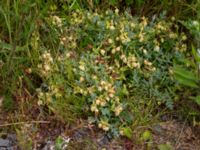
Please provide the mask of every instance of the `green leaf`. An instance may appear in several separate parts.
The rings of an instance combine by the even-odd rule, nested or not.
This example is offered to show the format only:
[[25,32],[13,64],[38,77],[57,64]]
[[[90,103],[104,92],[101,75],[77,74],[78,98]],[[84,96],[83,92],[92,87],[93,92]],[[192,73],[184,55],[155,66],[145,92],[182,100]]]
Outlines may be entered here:
[[122,129],[124,136],[125,136],[130,139],[132,138],[132,136],[133,132],[131,128],[127,127],[126,127],[122,128]]
[[136,5],[140,7],[141,6],[144,4],[145,0],[136,0]]
[[105,108],[102,108],[101,111],[104,116],[109,115],[110,115],[110,113],[109,109]]
[[146,130],[148,131],[146,131],[142,134],[142,138],[143,140],[147,141],[152,139],[152,135],[150,131]]
[[195,81],[198,81],[197,75],[196,77],[194,73],[187,70],[181,67],[175,67],[174,69],[174,73],[177,75],[181,76],[181,77]]
[[65,70],[66,68],[65,72],[66,70],[68,80],[70,81],[74,79],[73,68],[71,63],[67,61],[64,63],[66,63]]
[[133,4],[133,0],[125,0],[126,4],[126,5],[130,5]]
[[199,62],[200,62],[200,57],[196,51],[193,45],[192,46],[192,54],[193,54],[196,61]]
[[112,5],[116,5],[117,4],[117,0],[109,0],[109,4]]
[[122,93],[125,95],[128,95],[129,93],[127,89],[126,85],[123,85]]
[[69,8],[72,10],[80,9],[79,3],[75,0],[73,0],[73,1]]
[[176,80],[180,83],[186,86],[192,87],[194,88],[198,88],[198,86],[197,81],[198,83],[198,79],[197,75],[196,77],[194,73],[187,70],[183,68],[179,67],[174,67],[174,75]]
[[197,97],[196,95],[195,101],[199,106],[200,104],[200,95],[198,95]]
[[62,150],[62,148],[63,140],[60,136],[56,138],[55,145],[55,149],[58,150]]
[[198,88],[198,86],[196,82],[192,80],[184,78],[183,77],[179,75],[175,75],[176,80],[181,84],[186,85],[184,86],[188,86],[194,88]]
[[158,145],[158,149],[161,150],[173,150],[172,146],[169,144],[160,144],[162,145]]

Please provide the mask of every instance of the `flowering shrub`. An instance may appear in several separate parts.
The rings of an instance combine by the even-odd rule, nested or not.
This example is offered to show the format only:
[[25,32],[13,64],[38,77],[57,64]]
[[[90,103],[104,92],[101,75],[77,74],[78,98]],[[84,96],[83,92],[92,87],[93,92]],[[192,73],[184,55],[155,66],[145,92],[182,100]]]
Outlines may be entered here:
[[[98,127],[115,135],[126,134],[122,131],[130,131],[126,127],[131,125],[133,115],[128,106],[130,97],[137,95],[140,99],[137,101],[143,101],[145,96],[153,101],[154,105],[158,105],[165,104],[167,108],[172,108],[175,88],[173,78],[171,77],[173,62],[184,56],[187,48],[185,41],[187,38],[184,33],[178,34],[178,28],[173,22],[174,18],[170,21],[166,21],[162,15],[157,19],[148,20],[146,17],[138,18],[134,18],[127,12],[121,15],[117,9],[114,11],[107,11],[103,14],[77,11],[71,13],[70,18],[66,17],[62,19],[56,16],[49,19],[50,23],[55,26],[60,35],[59,53],[53,57],[50,52],[43,52],[41,59],[41,64],[38,65],[38,69],[47,89],[42,88],[38,89],[39,105],[47,104],[52,110],[57,112],[59,107],[54,108],[57,102],[70,104],[74,104],[78,109],[89,113],[89,122],[98,124]],[[61,113],[65,113],[65,108],[63,108]],[[147,105],[148,102],[144,101]]]

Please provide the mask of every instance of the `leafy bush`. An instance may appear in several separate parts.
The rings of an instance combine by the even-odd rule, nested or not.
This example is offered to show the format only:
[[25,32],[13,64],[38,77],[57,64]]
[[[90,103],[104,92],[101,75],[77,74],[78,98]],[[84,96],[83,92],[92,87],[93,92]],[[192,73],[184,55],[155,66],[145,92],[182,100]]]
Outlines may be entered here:
[[[178,33],[178,27],[173,23],[174,18],[170,21],[165,21],[165,16],[163,15],[156,19],[149,20],[145,17],[139,18],[132,17],[127,11],[120,16],[118,8],[114,12],[109,10],[104,13],[91,13],[87,11],[75,11],[70,14],[70,17],[66,16],[62,18],[55,16],[48,18],[47,22],[55,28],[60,37],[60,43],[58,47],[58,53],[51,53],[51,51],[45,51],[41,53],[40,63],[38,65],[38,73],[44,82],[38,90],[39,105],[46,105],[57,114],[65,118],[77,113],[85,112],[89,117],[89,122],[98,124],[98,127],[116,136],[120,134],[130,137],[131,130],[128,126],[132,125],[137,113],[144,108],[151,107],[151,111],[147,111],[147,118],[161,106],[172,109],[176,90],[175,83],[171,75],[172,71],[173,63],[184,57],[187,47],[185,41],[187,38],[184,33]],[[74,108],[71,114],[66,116],[68,108]],[[140,112],[141,119],[144,114]],[[61,109],[59,104],[63,105]]]

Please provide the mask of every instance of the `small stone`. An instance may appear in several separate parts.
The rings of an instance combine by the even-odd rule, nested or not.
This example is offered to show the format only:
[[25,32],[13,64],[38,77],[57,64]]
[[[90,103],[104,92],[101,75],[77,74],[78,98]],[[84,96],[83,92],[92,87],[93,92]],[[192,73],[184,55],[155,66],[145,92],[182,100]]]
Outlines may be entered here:
[[11,146],[10,143],[10,141],[6,139],[0,139],[0,149],[3,147],[7,147]]

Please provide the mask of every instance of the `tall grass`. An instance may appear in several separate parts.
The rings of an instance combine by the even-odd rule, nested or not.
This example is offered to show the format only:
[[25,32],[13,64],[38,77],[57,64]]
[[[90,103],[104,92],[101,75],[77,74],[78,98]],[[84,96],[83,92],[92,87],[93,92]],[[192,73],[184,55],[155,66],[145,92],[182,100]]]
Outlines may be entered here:
[[199,7],[199,0],[148,0],[121,0],[123,1],[115,0],[71,0],[67,1],[61,0],[57,0],[53,3],[60,9],[67,10],[80,9],[101,10],[105,10],[109,8],[118,8],[122,11],[126,9],[130,9],[133,15],[146,16],[152,16],[160,13],[164,11],[166,11],[169,16],[175,16],[176,18],[183,19],[187,19],[188,17],[192,18],[191,17],[195,18],[198,13],[197,11]]
[[44,18],[47,13],[47,5],[42,1],[37,1],[29,0],[31,1],[11,0],[2,0],[0,3],[0,23],[1,21],[0,27],[1,31],[0,32],[0,58],[2,62],[0,73],[0,77],[1,83],[0,90],[1,94],[5,96],[4,101],[11,102],[12,97],[18,95],[22,92],[22,87],[27,88],[30,92],[34,90],[35,83],[34,78],[27,74],[27,69],[31,66],[36,65],[39,58],[40,45],[43,44],[36,38],[36,34],[38,34],[42,28],[42,23]]
[[[53,1],[46,2],[42,0],[40,1],[30,0],[26,1],[20,0],[2,0],[0,3],[0,22],[1,20],[0,29],[0,82],[0,96],[3,96],[3,108],[7,111],[11,111],[17,109],[24,109],[24,102],[32,106],[32,104],[37,104],[36,89],[44,85],[43,80],[39,75],[37,71],[41,56],[43,52],[48,50],[54,56],[58,55],[59,37],[59,31],[53,26],[49,22],[50,17],[56,14]],[[61,102],[57,102],[52,109],[54,110],[55,115],[61,116],[61,119],[65,118],[65,120],[73,120],[75,117],[75,111],[79,111],[74,104],[74,107],[67,105],[76,102],[71,99],[69,101]],[[26,98],[28,94],[30,98]],[[20,114],[21,110],[18,111]]]

